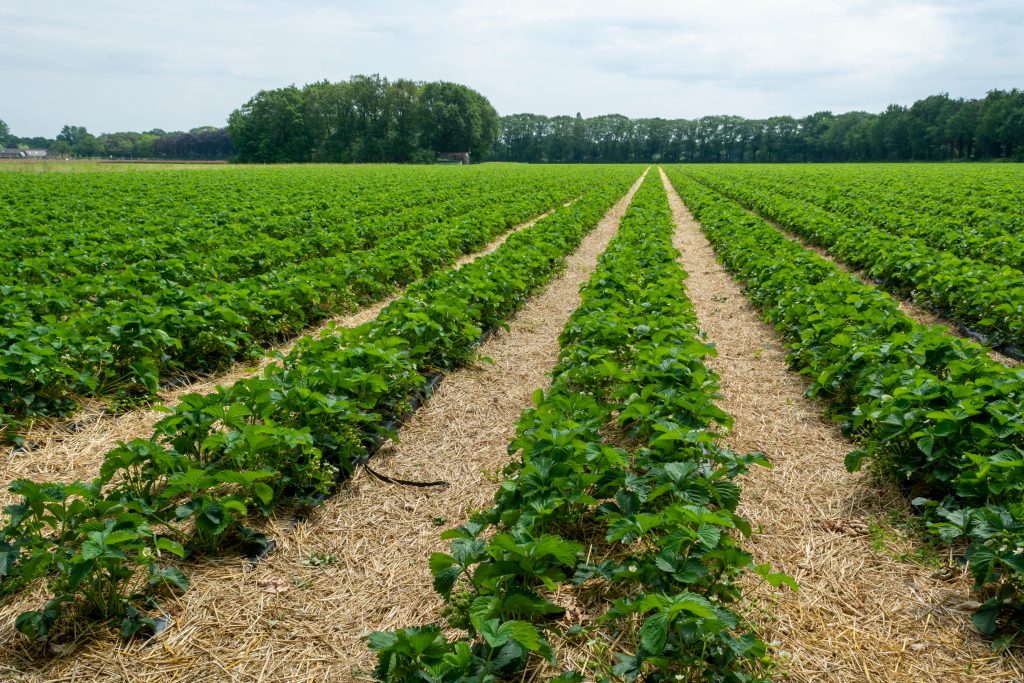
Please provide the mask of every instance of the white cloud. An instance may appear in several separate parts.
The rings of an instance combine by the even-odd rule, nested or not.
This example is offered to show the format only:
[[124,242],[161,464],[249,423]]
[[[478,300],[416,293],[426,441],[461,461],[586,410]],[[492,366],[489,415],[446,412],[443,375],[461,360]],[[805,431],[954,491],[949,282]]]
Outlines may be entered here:
[[632,116],[693,117],[714,112],[761,116],[783,113],[799,115],[823,109],[878,111],[891,101],[905,103],[938,92],[977,97],[990,88],[1024,86],[1023,6],[1007,0],[973,2],[855,0],[850,2],[665,0],[522,0],[518,2],[382,0],[371,4],[322,0],[236,0],[139,3],[122,0],[7,0],[0,8],[0,67],[6,92],[0,114],[16,134],[53,136],[67,122],[98,131],[157,128],[176,129],[223,123],[229,113],[260,89],[375,72],[389,76],[460,81],[485,93],[502,113],[622,113]]

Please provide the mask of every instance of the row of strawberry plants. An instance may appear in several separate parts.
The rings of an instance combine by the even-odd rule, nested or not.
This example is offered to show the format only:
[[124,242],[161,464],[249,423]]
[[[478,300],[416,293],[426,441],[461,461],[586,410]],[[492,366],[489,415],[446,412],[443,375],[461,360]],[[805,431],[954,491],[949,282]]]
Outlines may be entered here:
[[250,514],[266,514],[283,505],[311,504],[351,471],[384,436],[394,436],[396,421],[408,412],[426,377],[466,361],[484,331],[496,327],[563,266],[565,258],[631,182],[629,168],[606,172],[605,181],[573,205],[510,237],[499,249],[458,270],[437,273],[417,284],[373,321],[355,329],[341,329],[317,339],[306,338],[262,376],[219,388],[215,394],[187,396],[158,423],[151,438],[134,440],[108,452],[96,480],[69,484],[17,480],[10,488],[22,501],[9,507],[0,550],[0,575],[14,587],[46,576],[53,598],[41,609],[23,613],[17,620],[18,629],[34,638],[50,633],[69,606],[105,618],[120,617],[125,635],[151,623],[143,610],[163,588],[185,588],[188,583],[180,568],[164,561],[194,552],[214,552],[238,542],[258,543],[262,538],[244,525]]
[[[549,391],[537,390],[533,407],[523,411],[510,452],[521,456],[507,467],[494,506],[442,535],[452,541],[450,554],[436,553],[429,560],[436,590],[446,599],[446,626],[465,633],[452,642],[438,624],[370,634],[370,645],[378,654],[377,678],[384,681],[485,681],[525,677],[522,670],[543,660],[556,667],[552,638],[605,637],[615,644],[617,662],[604,673],[629,680],[768,681],[766,646],[730,606],[741,597],[737,577],[754,568],[777,584],[792,580],[757,567],[739,545],[750,526],[736,511],[740,490],[733,479],[754,463],[765,464],[760,454],[739,456],[719,446],[717,429],[727,429],[732,419],[716,407],[718,377],[701,362],[714,348],[702,342],[671,237],[674,225],[658,175],[650,174],[583,292],[581,305],[571,316],[561,336],[562,349]],[[589,623],[568,625],[564,616],[565,585],[572,583],[602,597],[606,611]],[[582,681],[580,672],[564,672],[558,681]]]
[[914,503],[930,511],[931,529],[945,540],[969,539],[967,556],[978,587],[990,596],[974,619],[982,632],[994,634],[1000,616],[1016,629],[1024,623],[1020,600],[1024,592],[1024,369],[1011,370],[989,359],[983,346],[947,335],[941,327],[926,327],[909,320],[888,295],[839,270],[834,264],[782,236],[770,224],[746,212],[735,202],[670,168],[670,178],[702,225],[725,265],[747,284],[747,294],[791,344],[793,365],[813,380],[808,393],[826,398],[843,422],[843,431],[858,441],[858,449],[847,455],[847,467],[857,470],[867,458],[879,472],[891,475],[918,497]]
[[[796,185],[803,185],[814,190],[833,191],[877,207],[886,207],[920,216],[923,221],[933,217],[955,220],[963,226],[984,231],[997,230],[1007,234],[1018,233],[1024,226],[1019,208],[1024,198],[1021,182],[1024,173],[1019,166],[983,164],[896,164],[799,164],[749,166],[745,169],[736,169],[735,174],[762,181],[780,177]],[[733,169],[721,169],[733,174]]]
[[[14,282],[54,281],[80,274],[97,274],[131,265],[136,272],[159,267],[163,260],[170,262],[164,270],[168,279],[190,281],[207,277],[224,277],[222,271],[236,266],[236,260],[253,262],[253,267],[300,258],[321,249],[323,254],[338,250],[345,243],[372,241],[375,236],[364,231],[386,229],[391,220],[410,226],[424,221],[415,214],[436,204],[447,205],[450,215],[465,212],[458,207],[482,192],[505,187],[525,192],[560,181],[568,172],[526,172],[505,167],[474,167],[471,172],[423,167],[300,167],[206,169],[144,173],[93,173],[58,176],[6,173],[0,176],[0,192],[7,200],[0,210],[0,227],[9,240],[0,245],[0,278]],[[331,241],[340,238],[343,242],[332,249]]]
[[969,164],[865,164],[833,167],[829,165],[787,166],[784,173],[795,182],[815,187],[841,188],[844,194],[873,206],[886,207],[918,216],[923,222],[933,218],[950,219],[967,228],[989,234],[1017,234],[1024,228],[1024,216],[1019,209],[1024,198],[1021,188],[1021,169],[1013,165]]
[[[116,301],[183,288],[197,282],[233,282],[301,262],[366,249],[399,232],[479,212],[480,207],[505,204],[509,195],[537,195],[545,190],[559,197],[577,196],[585,184],[581,173],[568,173],[560,177],[503,178],[500,184],[485,174],[460,183],[438,183],[429,196],[409,191],[385,194],[383,190],[368,190],[362,200],[377,199],[376,213],[335,213],[337,223],[315,227],[299,222],[275,234],[271,225],[256,229],[246,223],[197,225],[184,227],[166,226],[164,218],[155,217],[142,235],[136,227],[109,226],[89,241],[75,234],[75,255],[68,254],[51,244],[43,254],[13,261],[0,276],[7,284],[0,312],[0,321],[38,320],[45,315],[65,316]],[[54,226],[50,239],[59,243],[64,226]]]
[[866,273],[891,291],[907,297],[985,336],[987,343],[1015,355],[1024,354],[1024,272],[1005,266],[998,266],[955,255],[930,246],[919,239],[896,235],[862,223],[852,222],[818,207],[765,191],[757,187],[697,173],[700,182],[739,201],[816,245],[824,247],[838,259]]
[[581,190],[577,182],[564,182],[556,188],[543,187],[479,208],[469,214],[394,235],[371,249],[310,260],[231,283],[207,282],[168,288],[154,294],[142,294],[113,301],[96,300],[96,307],[63,317],[49,315],[38,321],[25,320],[4,326],[0,356],[0,424],[39,414],[66,414],[74,409],[78,395],[153,395],[161,378],[182,370],[211,370],[258,352],[263,345],[299,332],[305,325],[338,311],[374,301],[392,289],[483,245],[514,224],[566,200]]
[[[761,190],[812,204],[835,214],[876,226],[890,233],[917,239],[937,249],[995,265],[1005,265],[1018,270],[1024,269],[1024,236],[995,221],[972,214],[973,222],[965,223],[962,216],[943,214],[931,209],[925,197],[914,197],[917,203],[912,206],[888,203],[893,193],[886,188],[868,186],[870,193],[852,191],[848,186],[784,172],[772,176],[731,173],[721,168],[711,172],[716,177],[726,178],[729,183],[752,184]],[[976,209],[975,214],[994,214],[996,218],[1013,218],[1013,213]]]

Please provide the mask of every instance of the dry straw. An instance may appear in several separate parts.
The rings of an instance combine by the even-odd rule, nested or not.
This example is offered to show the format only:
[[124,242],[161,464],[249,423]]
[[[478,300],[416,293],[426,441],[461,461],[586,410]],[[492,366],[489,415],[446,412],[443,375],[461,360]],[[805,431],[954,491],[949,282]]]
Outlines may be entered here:
[[12,628],[13,604],[0,610],[0,680],[5,674],[15,681],[151,681],[165,683],[201,681],[324,681],[367,680],[375,661],[362,636],[366,631],[418,625],[439,620],[442,602],[433,589],[427,561],[430,553],[447,549],[439,531],[465,521],[470,511],[490,505],[497,485],[496,473],[510,460],[506,450],[520,413],[537,387],[544,386],[558,356],[558,337],[571,311],[578,305],[578,293],[616,229],[637,183],[568,259],[566,271],[532,299],[512,321],[510,329],[492,336],[479,351],[491,361],[448,374],[436,393],[400,431],[400,443],[387,445],[374,460],[374,468],[386,475],[416,480],[448,480],[448,489],[420,489],[384,484],[361,473],[303,523],[285,516],[271,520],[266,528],[279,545],[276,551],[250,571],[237,557],[205,560],[188,566],[193,588],[165,606],[173,620],[171,628],[150,642],[121,642],[112,631],[46,650],[18,639]]
[[[100,400],[87,400],[80,411],[70,418],[53,418],[39,421],[25,435],[26,449],[9,448],[0,471],[0,483],[20,478],[66,482],[92,478],[97,474],[104,455],[121,442],[151,436],[154,424],[166,414],[148,406],[119,414],[111,414]],[[278,354],[286,354],[302,336],[319,336],[332,327],[354,327],[373,320],[384,308],[402,294],[400,290],[386,299],[350,314],[336,316],[309,327],[299,336],[274,348],[258,361],[237,363],[227,370],[205,377],[181,377],[182,385],[159,392],[158,400],[162,405],[172,406],[188,393],[211,393],[219,386],[229,386],[239,381],[256,375],[276,360]],[[512,234],[529,227],[552,212],[548,211],[511,229],[479,251],[459,258],[455,263],[456,268],[494,251]],[[5,504],[12,501],[5,489],[0,495],[0,503]]]
[[[751,615],[763,625],[761,633],[784,658],[781,669],[786,680],[851,682],[878,681],[1024,681],[1024,661],[1015,653],[999,657],[970,625],[970,614],[957,609],[970,599],[970,580],[960,572],[937,573],[934,567],[898,559],[921,549],[917,540],[886,523],[891,512],[906,513],[910,506],[891,485],[873,482],[867,473],[847,473],[842,458],[854,446],[822,415],[823,405],[804,396],[806,381],[787,367],[785,347],[774,330],[761,321],[740,288],[716,260],[714,251],[674,191],[669,192],[678,228],[676,243],[689,276],[687,289],[707,337],[715,343],[719,356],[710,363],[721,376],[723,407],[736,421],[726,444],[738,451],[765,451],[774,469],[759,468],[744,479],[742,510],[756,531],[747,546],[757,559],[794,576],[802,587],[798,593],[774,592],[751,581]],[[881,539],[894,539],[877,552],[871,546]]]

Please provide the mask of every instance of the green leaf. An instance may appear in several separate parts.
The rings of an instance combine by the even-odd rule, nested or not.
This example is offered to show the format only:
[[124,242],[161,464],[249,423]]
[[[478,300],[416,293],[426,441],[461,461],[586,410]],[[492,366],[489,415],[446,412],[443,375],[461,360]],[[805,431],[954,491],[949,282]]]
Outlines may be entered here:
[[640,629],[639,633],[641,650],[648,655],[659,655],[663,652],[667,639],[668,633],[669,615],[664,612],[657,612],[646,619]]
[[858,449],[852,451],[845,456],[844,461],[846,469],[850,472],[855,472],[861,469],[863,461],[867,455],[865,451]]
[[177,568],[171,567],[159,569],[154,566],[151,569],[150,575],[147,580],[150,585],[171,586],[183,592],[188,590],[189,585],[189,581],[185,575]]
[[380,651],[389,649],[396,645],[398,641],[398,637],[393,632],[373,631],[368,635],[368,643],[370,648],[375,651]]
[[796,593],[799,589],[798,585],[792,577],[784,573],[779,573],[771,572],[771,567],[767,564],[761,564],[754,567],[754,571],[765,580],[771,587],[776,588],[782,585],[785,585]]
[[690,593],[683,593],[673,598],[669,606],[669,614],[672,615],[684,610],[698,617],[709,619],[717,618],[717,615],[712,604],[706,599],[700,596]]
[[577,557],[583,550],[583,546],[578,543],[564,540],[557,536],[547,535],[538,540],[533,554],[540,556],[547,554],[552,555],[563,564],[571,567],[575,565]]
[[480,633],[489,646],[496,649],[507,643],[510,637],[510,632],[501,630],[500,620],[496,618],[492,618],[480,623],[479,628]]
[[998,619],[1001,609],[1000,602],[995,598],[991,598],[984,603],[976,610],[972,616],[972,622],[976,629],[983,635],[991,637],[998,631]]
[[430,555],[429,563],[430,569],[433,576],[433,585],[435,590],[440,594],[446,598],[450,597],[451,592],[458,578],[462,574],[462,569],[451,556],[443,553],[434,553]]
[[500,630],[508,635],[526,649],[533,652],[540,650],[543,644],[543,640],[538,631],[533,625],[528,622],[522,621],[510,621],[503,623]]
[[717,526],[709,524],[701,524],[696,531],[696,533],[702,544],[709,549],[715,548],[719,543],[721,536],[721,529]]

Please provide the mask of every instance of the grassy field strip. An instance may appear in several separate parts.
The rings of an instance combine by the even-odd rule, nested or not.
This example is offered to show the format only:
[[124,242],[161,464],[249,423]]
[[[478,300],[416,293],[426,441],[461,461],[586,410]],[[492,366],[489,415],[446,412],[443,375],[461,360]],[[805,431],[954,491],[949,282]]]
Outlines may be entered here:
[[[67,482],[91,478],[97,474],[104,455],[120,442],[150,436],[155,423],[166,414],[155,407],[145,407],[118,414],[110,414],[101,402],[93,402],[72,419],[53,418],[40,422],[26,433],[24,447],[7,446],[0,469],[0,481],[8,482],[20,478]],[[297,340],[305,336],[319,337],[332,327],[351,328],[371,321],[388,305],[403,295],[406,287],[402,285],[385,298],[346,315],[333,317],[308,328],[302,334],[271,350],[257,363],[239,362],[227,370],[182,386],[162,390],[156,398],[162,406],[175,406],[183,396],[193,393],[210,394],[220,386],[230,386],[241,380],[258,375],[269,365],[277,362],[278,354],[289,354]],[[555,212],[550,210],[512,228],[482,249],[459,257],[450,267],[456,269],[496,250],[513,234],[529,227]],[[14,497],[5,489],[0,494],[0,504],[10,503]],[[570,206],[574,201],[564,203],[564,207]]]
[[[445,545],[438,539],[439,525],[464,520],[468,510],[490,502],[497,484],[489,474],[508,463],[507,444],[515,432],[515,421],[536,387],[545,385],[558,354],[558,337],[599,255],[612,237],[638,182],[568,257],[565,271],[530,299],[511,320],[509,330],[494,335],[479,348],[480,354],[494,361],[449,372],[433,397],[399,430],[400,441],[383,449],[373,466],[384,474],[415,479],[447,479],[453,486],[441,491],[388,486],[360,474],[341,495],[328,499],[309,521],[290,531],[274,526],[286,520],[269,519],[279,549],[249,573],[236,558],[206,560],[193,568],[194,589],[166,605],[176,622],[155,647],[119,641],[113,633],[73,648],[73,656],[54,661],[24,650],[11,651],[10,607],[0,619],[5,655],[1,665],[9,667],[13,681],[32,680],[33,670],[46,679],[104,680],[131,670],[131,680],[176,683],[230,677],[245,680],[354,680],[357,668],[372,669],[374,659],[361,636],[367,629],[395,627],[436,613],[441,603],[433,591],[425,557]],[[284,585],[284,592],[268,592],[267,588]]]
[[1018,599],[1024,583],[1024,565],[1019,558],[1024,546],[1024,493],[1020,484],[1024,460],[1016,456],[1024,442],[1023,369],[1009,369],[988,359],[984,347],[949,336],[940,328],[921,327],[902,314],[891,298],[839,270],[833,263],[788,240],[766,222],[749,214],[737,203],[672,169],[667,172],[724,262],[747,286],[746,292],[790,343],[792,365],[812,379],[808,394],[825,398],[835,417],[860,446],[846,456],[846,467],[857,470],[868,460],[874,471],[891,477],[908,491],[938,539],[970,544],[965,555],[983,603],[975,603],[972,623],[985,635],[1015,637],[1024,618]]
[[932,576],[938,553],[890,523],[894,512],[907,510],[910,502],[891,486],[875,486],[867,473],[848,473],[841,461],[855,445],[841,435],[839,426],[821,417],[825,405],[804,395],[807,381],[789,369],[786,345],[744,296],[742,286],[717,262],[715,251],[673,189],[668,190],[677,226],[676,243],[688,274],[687,291],[705,333],[719,352],[708,363],[720,376],[723,409],[735,419],[724,443],[738,452],[755,450],[767,453],[773,468],[756,468],[743,477],[744,493],[739,509],[757,530],[746,545],[756,558],[796,578],[801,591],[775,594],[755,589],[761,613],[759,634],[775,644],[773,650],[791,653],[782,667],[791,680],[824,682],[1010,680],[1024,676],[1024,662],[1015,657],[993,657],[988,644],[972,632],[969,614],[950,609],[970,598],[970,580],[961,574],[956,581],[938,581]]
[[929,246],[918,239],[896,236],[866,224],[852,222],[818,207],[769,193],[756,186],[726,180],[687,169],[685,173],[692,175],[702,184],[725,195],[812,242],[827,249],[838,259],[867,273],[885,289],[912,296],[914,301],[989,338],[986,343],[1010,355],[1024,354],[1024,272],[1005,266],[997,266],[958,256]]

